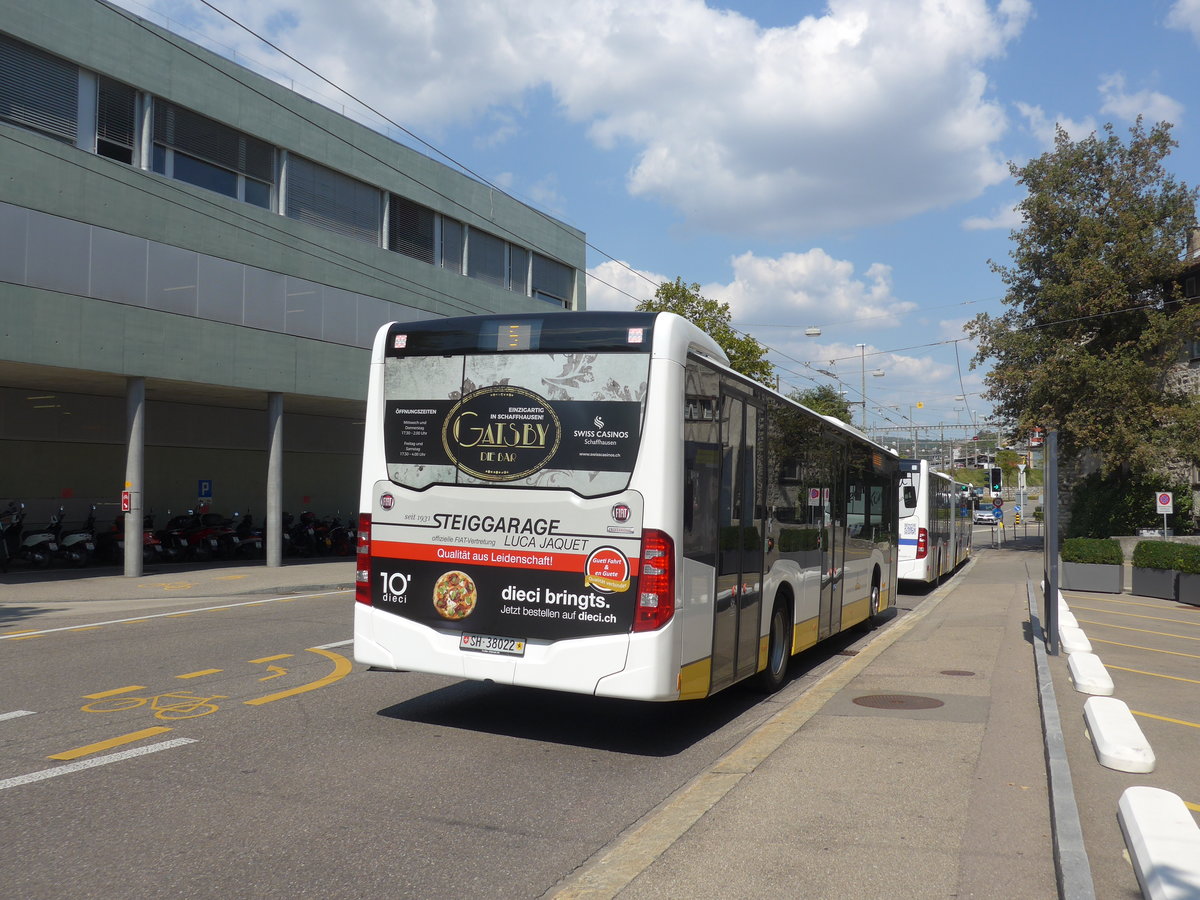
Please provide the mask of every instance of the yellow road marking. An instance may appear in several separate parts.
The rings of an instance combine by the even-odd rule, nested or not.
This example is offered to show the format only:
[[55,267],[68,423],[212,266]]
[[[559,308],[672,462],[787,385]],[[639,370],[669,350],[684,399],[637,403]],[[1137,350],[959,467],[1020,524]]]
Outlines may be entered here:
[[330,675],[311,683],[277,693],[252,700],[244,701],[245,705],[261,705],[321,688],[337,681],[344,677],[351,671],[352,665],[349,659],[337,653],[317,648],[308,648],[308,651],[320,654],[334,661],[334,670]]
[[274,655],[248,661],[252,664],[260,664],[277,661],[283,659],[289,658],[294,654],[286,653]]
[[1148,647],[1101,639],[1092,638],[1090,642],[1097,643],[1101,643],[1118,646],[1172,655],[1176,655],[1196,659],[1200,659],[1200,655]]
[[287,670],[273,665],[268,667],[268,671],[272,672],[273,674],[263,677],[259,679],[260,682],[278,677],[287,674]]
[[34,633],[35,629],[27,629],[23,630],[13,631],[8,631],[4,632],[4,637],[26,634]]
[[1200,723],[1195,723],[1138,711],[1131,709],[1131,714],[1143,717],[1191,727],[1200,728]]
[[120,624],[130,625],[135,624],[142,624],[148,621],[148,619],[142,618],[140,619],[134,619],[126,620]]
[[160,726],[146,729],[92,744],[48,756],[49,759],[62,760],[72,760],[115,747],[134,742],[172,730],[170,727]]
[[1200,680],[1192,679],[1176,676],[1149,672],[1123,667],[1110,665],[1106,665],[1106,668],[1133,673],[1173,680],[1177,680],[1189,683],[1200,684]]
[[217,576],[212,580],[229,581],[243,579],[249,577],[246,575],[242,575],[241,574],[237,575]]
[[19,635],[11,637],[12,640],[25,640],[34,639],[41,636],[40,634],[25,634],[23,633]]
[[85,699],[96,700],[144,689],[147,686],[137,685],[133,685],[101,692],[87,695],[83,695]]
[[1200,804],[1197,804],[1186,801],[1184,801],[1186,807],[1194,811],[1200,812]]
[[156,587],[165,590],[179,590],[192,588],[196,584],[189,582],[165,582],[163,583],[157,583],[141,584],[137,586],[143,588]]
[[192,615],[192,612],[182,612],[184,613],[172,614],[165,616],[171,618],[180,618]]
[[100,626],[84,626],[76,628],[69,629],[72,633],[77,632],[99,630]]
[[1174,618],[1130,613],[1101,609],[1082,607],[1074,607],[1073,609],[1084,611],[1089,611],[1109,615],[1130,617],[1161,621],[1187,625],[1194,627],[1200,627],[1200,622]]
[[189,679],[222,672],[222,669],[212,668],[209,669],[201,670],[195,672],[174,676],[178,679]]
[[1079,619],[1079,623],[1090,624],[1117,629],[1168,637],[1185,640],[1200,641],[1200,637],[1196,637],[1163,632],[1152,631],[1147,629],[1141,629],[1090,620]]

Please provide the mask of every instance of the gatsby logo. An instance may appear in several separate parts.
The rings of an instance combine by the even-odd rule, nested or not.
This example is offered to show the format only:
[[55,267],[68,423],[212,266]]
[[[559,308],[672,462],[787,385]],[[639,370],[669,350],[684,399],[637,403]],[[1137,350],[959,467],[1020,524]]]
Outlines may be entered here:
[[528,476],[546,466],[557,452],[561,436],[561,427],[558,417],[547,401],[530,391],[506,385],[497,385],[480,389],[464,396],[449,412],[442,427],[442,443],[450,459],[460,471],[486,481],[509,481]]

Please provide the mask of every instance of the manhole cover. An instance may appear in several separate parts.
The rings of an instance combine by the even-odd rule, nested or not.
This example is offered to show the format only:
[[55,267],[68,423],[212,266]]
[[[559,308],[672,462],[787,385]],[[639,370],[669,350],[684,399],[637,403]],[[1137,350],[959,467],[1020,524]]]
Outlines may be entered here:
[[853,702],[858,705],[871,708],[905,710],[930,709],[940,707],[944,705],[943,701],[929,697],[906,695],[868,695],[854,698]]
[[972,676],[976,674],[975,672],[966,670],[958,670],[952,669],[950,670],[942,670],[940,674],[951,676]]

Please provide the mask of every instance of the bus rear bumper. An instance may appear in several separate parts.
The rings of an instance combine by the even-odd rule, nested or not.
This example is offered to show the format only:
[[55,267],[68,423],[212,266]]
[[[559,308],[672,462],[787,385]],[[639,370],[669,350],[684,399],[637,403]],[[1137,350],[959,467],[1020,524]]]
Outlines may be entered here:
[[357,662],[379,668],[435,674],[481,681],[594,694],[603,680],[625,669],[629,653],[630,635],[611,635],[550,642],[529,640],[521,657],[465,651],[460,646],[460,632],[438,630],[358,603],[355,610],[354,657]]

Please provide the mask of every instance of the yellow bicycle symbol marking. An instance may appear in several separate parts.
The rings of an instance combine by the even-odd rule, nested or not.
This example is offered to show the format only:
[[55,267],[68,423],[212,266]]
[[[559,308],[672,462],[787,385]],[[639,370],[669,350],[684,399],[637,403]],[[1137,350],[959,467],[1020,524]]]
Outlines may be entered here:
[[214,701],[220,699],[227,699],[227,695],[215,695],[208,697],[202,697],[189,691],[174,691],[146,697],[126,696],[101,699],[81,707],[81,711],[102,713],[131,710],[149,703],[157,718],[163,720],[194,718],[215,712],[220,708]]

